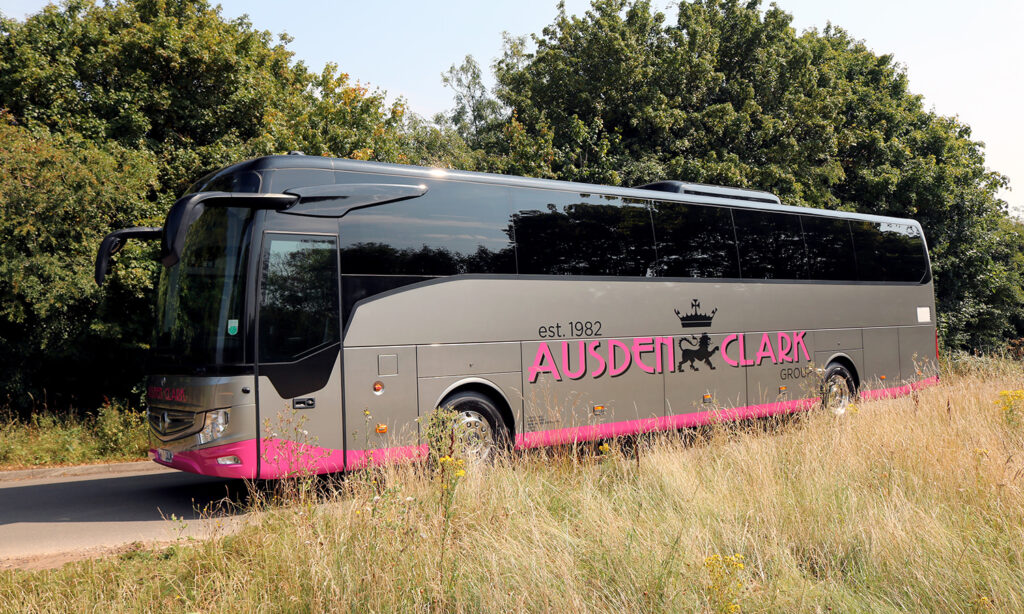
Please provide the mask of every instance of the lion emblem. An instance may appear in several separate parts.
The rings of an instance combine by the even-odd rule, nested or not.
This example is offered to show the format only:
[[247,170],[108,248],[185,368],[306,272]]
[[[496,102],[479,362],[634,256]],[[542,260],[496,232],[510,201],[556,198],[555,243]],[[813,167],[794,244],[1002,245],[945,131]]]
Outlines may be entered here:
[[[682,372],[684,368],[684,364],[689,363],[691,370],[698,371],[699,369],[695,365],[695,361],[703,361],[711,370],[716,369],[710,361],[710,357],[720,348],[716,345],[713,349],[709,349],[711,341],[710,337],[707,333],[703,333],[699,339],[694,334],[689,337],[680,337],[678,343],[681,354],[681,359],[678,365],[678,371]],[[683,343],[684,341],[690,344],[694,349],[687,348]]]

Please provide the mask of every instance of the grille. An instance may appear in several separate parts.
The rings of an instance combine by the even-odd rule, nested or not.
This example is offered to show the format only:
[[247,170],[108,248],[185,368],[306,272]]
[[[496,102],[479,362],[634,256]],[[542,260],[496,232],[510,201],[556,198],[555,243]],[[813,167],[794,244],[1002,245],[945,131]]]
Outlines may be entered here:
[[148,419],[151,429],[159,436],[163,437],[188,435],[201,429],[204,415],[192,412],[152,407],[148,411]]

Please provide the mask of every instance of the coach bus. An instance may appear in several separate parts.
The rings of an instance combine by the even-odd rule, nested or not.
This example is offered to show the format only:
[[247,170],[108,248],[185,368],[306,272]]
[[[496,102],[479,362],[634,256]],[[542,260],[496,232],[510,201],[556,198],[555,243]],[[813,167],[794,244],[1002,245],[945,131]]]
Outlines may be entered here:
[[854,398],[902,394],[938,380],[933,280],[922,228],[913,220],[784,206],[771,193],[674,181],[624,188],[298,155],[267,156],[226,167],[199,180],[169,211],[164,227],[120,229],[104,239],[96,259],[97,283],[108,274],[111,258],[127,239],[160,240],[162,263],[147,401],[156,462],[182,470],[225,477],[276,478],[294,471],[297,450],[303,471],[334,472],[426,454],[422,418],[441,405],[457,411],[474,451],[484,456],[501,447],[525,448],[691,426],[715,420],[765,416],[818,406],[840,413]]

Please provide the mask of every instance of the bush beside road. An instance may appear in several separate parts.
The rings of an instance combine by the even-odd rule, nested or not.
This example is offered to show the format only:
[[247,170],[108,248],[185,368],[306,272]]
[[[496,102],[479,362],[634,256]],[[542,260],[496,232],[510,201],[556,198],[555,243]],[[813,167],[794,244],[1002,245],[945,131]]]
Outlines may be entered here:
[[28,419],[19,419],[9,415],[0,421],[0,471],[59,466],[139,460],[146,458],[149,445],[148,430],[143,413],[123,408],[116,404],[106,403],[93,415],[80,416],[73,413],[61,415],[49,412],[32,413]]

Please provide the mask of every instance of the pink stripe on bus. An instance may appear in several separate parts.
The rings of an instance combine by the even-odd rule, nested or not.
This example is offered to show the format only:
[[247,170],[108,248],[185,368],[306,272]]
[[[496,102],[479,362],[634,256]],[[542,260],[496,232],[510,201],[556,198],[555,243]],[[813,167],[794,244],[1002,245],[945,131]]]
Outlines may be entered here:
[[[229,478],[252,479],[273,479],[309,473],[329,473],[357,469],[405,460],[418,460],[426,458],[427,446],[423,445],[351,451],[346,454],[339,450],[318,447],[280,439],[263,439],[264,449],[260,464],[260,475],[256,476],[257,444],[255,439],[201,449],[174,453],[170,464],[160,460],[156,448],[149,451],[150,458],[160,464],[180,470],[206,475]],[[236,456],[240,462],[236,464],[219,464],[217,458]]]
[[932,385],[936,384],[940,381],[938,376],[933,376],[923,380],[900,386],[879,389],[860,391],[860,398],[867,400],[872,400],[892,398],[909,394],[914,391]]
[[[218,477],[252,479],[256,478],[271,479],[306,473],[326,473],[357,469],[399,461],[421,460],[427,458],[427,445],[420,445],[345,452],[277,439],[263,440],[264,448],[260,476],[256,476],[257,440],[253,439],[202,449],[174,453],[170,464],[161,460],[156,449],[151,449],[148,456],[157,463],[180,470]],[[521,449],[595,440],[642,433],[678,429],[708,424],[713,422],[756,418],[794,412],[812,408],[820,402],[820,397],[700,412],[518,434],[514,447]],[[883,399],[904,395],[939,382],[938,375],[920,381],[890,388],[862,391],[859,396],[864,399]],[[216,459],[237,456],[239,464],[219,464]]]
[[810,398],[765,404],[676,415],[665,417],[658,417],[526,433],[516,435],[516,448],[529,448],[595,440],[635,434],[684,428],[708,424],[717,421],[727,421],[788,413],[807,409],[819,403],[820,398]]

